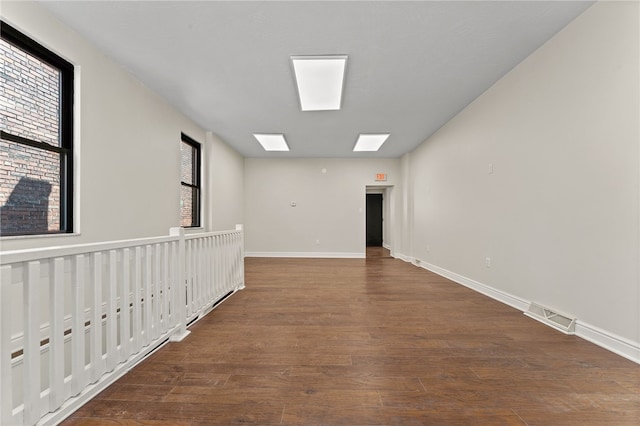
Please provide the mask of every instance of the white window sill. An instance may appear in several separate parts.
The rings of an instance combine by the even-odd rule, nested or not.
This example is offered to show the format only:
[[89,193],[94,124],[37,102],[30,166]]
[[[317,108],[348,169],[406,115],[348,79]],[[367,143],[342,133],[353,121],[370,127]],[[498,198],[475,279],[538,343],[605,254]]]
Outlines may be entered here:
[[82,233],[55,233],[53,234],[44,234],[26,235],[4,236],[0,236],[0,241],[21,240],[33,239],[42,238],[60,238],[75,237],[79,237]]

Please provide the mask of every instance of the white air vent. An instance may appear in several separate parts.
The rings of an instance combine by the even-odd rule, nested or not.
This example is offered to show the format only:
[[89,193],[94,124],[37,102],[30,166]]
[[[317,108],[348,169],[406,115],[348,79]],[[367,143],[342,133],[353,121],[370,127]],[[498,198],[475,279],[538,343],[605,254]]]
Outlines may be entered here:
[[525,314],[530,317],[550,326],[566,334],[575,334],[575,329],[576,319],[564,314],[558,312],[554,310],[532,302]]

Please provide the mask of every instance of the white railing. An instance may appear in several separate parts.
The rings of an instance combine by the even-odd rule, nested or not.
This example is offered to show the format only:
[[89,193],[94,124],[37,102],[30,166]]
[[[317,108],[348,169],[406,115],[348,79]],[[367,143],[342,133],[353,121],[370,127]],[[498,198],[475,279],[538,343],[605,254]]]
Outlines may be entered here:
[[209,312],[214,305],[230,294],[244,287],[243,246],[243,233],[240,224],[236,230],[186,235],[183,228],[172,228],[169,236],[165,237],[7,252],[0,253],[0,425],[56,424],[120,377],[152,351],[167,341],[180,341],[188,334],[187,325]]

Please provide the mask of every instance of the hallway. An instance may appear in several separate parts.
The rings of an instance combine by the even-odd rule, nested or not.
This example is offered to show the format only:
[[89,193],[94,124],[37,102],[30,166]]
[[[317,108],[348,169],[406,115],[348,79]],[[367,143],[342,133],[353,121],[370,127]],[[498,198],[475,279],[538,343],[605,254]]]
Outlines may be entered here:
[[318,259],[246,258],[246,287],[190,328],[193,333],[181,343],[167,344],[68,419],[63,425],[110,424],[142,424],[201,425],[240,423],[269,424],[518,424],[635,425],[640,417],[640,366],[576,337],[566,336],[530,319],[515,310],[413,265],[384,256],[371,256],[365,259]]

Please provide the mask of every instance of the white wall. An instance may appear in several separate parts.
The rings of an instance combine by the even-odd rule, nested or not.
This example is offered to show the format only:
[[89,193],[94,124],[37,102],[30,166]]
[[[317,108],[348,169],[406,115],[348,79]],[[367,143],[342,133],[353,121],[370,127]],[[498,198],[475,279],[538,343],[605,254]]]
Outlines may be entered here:
[[[627,2],[605,2],[594,5],[482,95],[402,162],[412,188],[408,196],[414,205],[403,215],[414,220],[404,236],[405,255],[524,300],[535,301],[575,316],[583,326],[640,348],[639,228],[639,152],[640,130],[639,4]],[[491,258],[491,268],[485,266],[486,256]]]
[[224,143],[220,138],[208,131],[207,140],[209,151],[206,161],[207,169],[209,173],[207,181],[209,186],[206,190],[209,202],[208,215],[209,230],[216,231],[234,229],[236,224],[242,224],[244,220],[244,157]]
[[230,173],[233,180],[242,175],[242,161],[218,139],[206,137],[206,131],[184,116],[128,73],[35,3],[3,1],[1,13],[6,21],[76,65],[76,138],[76,228],[82,235],[58,237],[2,238],[2,250],[61,245],[165,235],[171,227],[180,225],[180,136],[182,131],[203,145],[203,156],[209,160],[203,167],[214,171],[209,174],[213,179],[204,195],[203,204],[216,211],[205,211],[203,215],[211,229],[230,227],[242,221],[242,195],[236,193],[217,196],[211,201],[207,197],[229,183],[221,173]]
[[[246,250],[248,255],[282,255],[348,257],[365,257],[365,214],[367,186],[376,185],[375,173],[387,173],[388,179],[383,185],[399,185],[399,159],[359,159],[355,160],[339,159],[245,159],[245,210]],[[291,207],[291,201],[296,202],[296,207]]]

